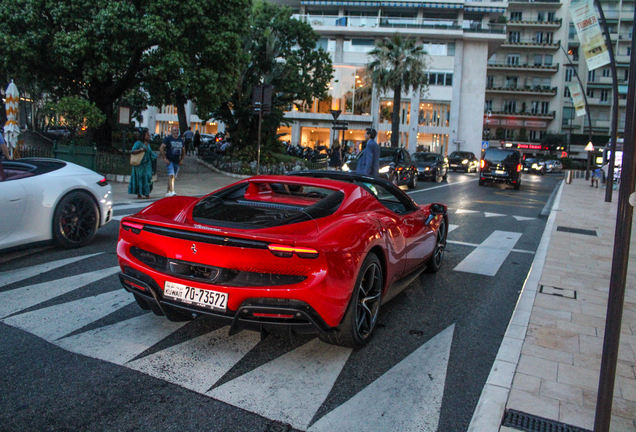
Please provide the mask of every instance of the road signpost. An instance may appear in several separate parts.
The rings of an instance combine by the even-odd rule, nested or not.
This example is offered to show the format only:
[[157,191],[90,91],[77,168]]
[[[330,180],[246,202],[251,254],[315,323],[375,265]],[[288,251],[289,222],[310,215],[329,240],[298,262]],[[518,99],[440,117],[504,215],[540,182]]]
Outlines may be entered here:
[[260,167],[261,137],[262,115],[271,113],[271,105],[273,89],[271,85],[258,85],[253,87],[252,100],[252,110],[254,114],[258,114],[259,118],[258,127],[258,140],[257,161],[256,174],[259,174]]

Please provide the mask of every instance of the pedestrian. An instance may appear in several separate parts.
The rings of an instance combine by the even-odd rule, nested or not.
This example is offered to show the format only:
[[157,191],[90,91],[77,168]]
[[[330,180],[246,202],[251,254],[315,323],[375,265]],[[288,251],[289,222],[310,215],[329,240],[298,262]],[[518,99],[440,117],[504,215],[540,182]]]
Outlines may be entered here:
[[365,136],[366,144],[358,161],[356,168],[356,173],[375,177],[379,177],[379,168],[380,148],[375,140],[377,133],[374,128],[367,128]]
[[200,146],[201,142],[201,137],[199,131],[197,130],[194,135],[193,142],[194,148],[194,152],[198,157],[198,150]]
[[340,150],[340,145],[338,141],[335,141],[331,149],[331,152],[329,162],[329,167],[339,171],[342,165],[342,156]]
[[168,184],[166,196],[172,196],[176,195],[175,188],[175,180],[178,175],[179,170],[185,156],[185,149],[183,139],[179,137],[179,127],[176,125],[172,125],[172,134],[165,138],[160,148],[161,159],[167,164]]
[[9,150],[6,144],[1,131],[0,129],[0,160],[12,160]]
[[590,187],[594,187],[598,188],[599,182],[599,178],[601,181],[601,183],[605,183],[607,180],[608,164],[605,164],[599,168],[597,168],[592,172],[591,181]]
[[133,154],[145,153],[141,162],[138,166],[132,166],[132,173],[128,189],[128,194],[137,194],[138,199],[144,198],[148,199],[153,188],[153,178],[152,165],[157,156],[152,150],[150,144],[151,140],[149,131],[142,131],[138,140],[134,145],[131,152]]
[[185,149],[186,147],[186,153],[189,155],[193,153],[193,140],[194,134],[191,130],[191,127],[188,127],[188,130],[183,134]]

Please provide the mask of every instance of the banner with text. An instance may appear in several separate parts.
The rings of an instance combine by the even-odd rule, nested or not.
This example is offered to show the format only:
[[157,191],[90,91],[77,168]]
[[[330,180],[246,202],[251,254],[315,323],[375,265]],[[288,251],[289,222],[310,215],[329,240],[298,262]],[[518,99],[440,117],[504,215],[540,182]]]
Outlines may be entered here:
[[610,63],[610,59],[609,55],[593,4],[593,0],[572,0],[569,10],[586,60],[589,70],[593,70]]
[[577,117],[582,116],[586,114],[585,102],[583,94],[583,90],[578,82],[570,84],[568,87],[574,104],[574,106]]

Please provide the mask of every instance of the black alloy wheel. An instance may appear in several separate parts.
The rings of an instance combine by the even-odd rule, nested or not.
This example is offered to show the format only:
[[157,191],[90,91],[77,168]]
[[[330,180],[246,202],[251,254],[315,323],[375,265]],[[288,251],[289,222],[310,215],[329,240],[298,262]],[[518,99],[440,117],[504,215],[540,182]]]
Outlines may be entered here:
[[382,267],[378,258],[374,253],[369,253],[362,264],[347,310],[339,327],[331,333],[319,335],[320,339],[328,343],[348,347],[361,347],[369,341],[373,333],[380,310],[382,289],[384,283]]
[[411,177],[409,184],[409,188],[413,189],[417,187],[418,181],[418,173],[416,172],[414,172]]
[[96,203],[87,193],[76,191],[68,194],[61,199],[54,213],[53,222],[53,236],[56,242],[61,246],[65,248],[77,248],[87,245],[95,237],[99,224],[99,211]]
[[392,183],[397,186],[399,182],[397,173],[395,173],[391,175],[391,183]]
[[442,264],[447,241],[447,234],[446,221],[447,220],[443,219],[438,227],[437,236],[435,247],[433,253],[431,257],[427,263],[427,267],[426,269],[428,272],[435,273],[439,271]]

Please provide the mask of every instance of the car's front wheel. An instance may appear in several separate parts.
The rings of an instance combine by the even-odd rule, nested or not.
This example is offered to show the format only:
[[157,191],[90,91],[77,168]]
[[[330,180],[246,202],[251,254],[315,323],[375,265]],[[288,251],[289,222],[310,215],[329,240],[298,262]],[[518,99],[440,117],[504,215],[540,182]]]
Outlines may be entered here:
[[431,257],[428,261],[426,271],[433,273],[439,272],[442,264],[447,241],[447,232],[446,221],[443,219],[438,228],[436,241],[435,248]]
[[397,186],[398,186],[398,176],[395,172],[390,178],[391,183],[392,183]]
[[369,253],[362,264],[347,310],[339,327],[331,333],[319,335],[320,339],[331,344],[349,347],[361,347],[369,341],[375,327],[380,308],[383,283],[383,275],[381,263],[375,254]]
[[99,211],[96,203],[87,193],[76,191],[68,194],[63,197],[57,206],[54,213],[52,226],[53,232],[53,237],[57,244],[65,248],[77,248],[87,245],[95,237],[99,224]]
[[443,177],[440,172],[441,171],[437,170],[436,171],[434,175],[434,181],[437,183],[441,183],[443,181]]
[[418,179],[418,175],[417,173],[413,173],[410,180],[409,184],[409,188],[411,188],[412,189],[417,187]]

